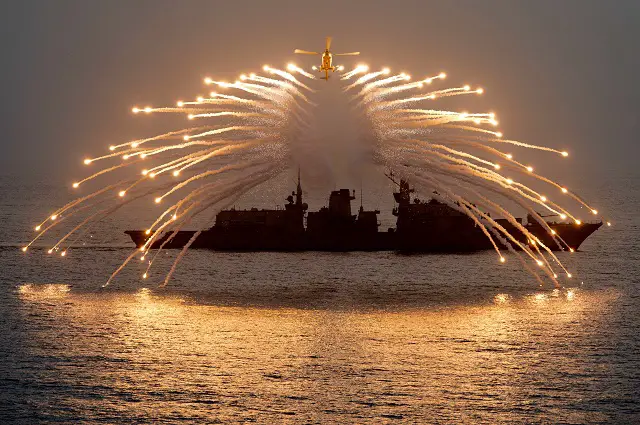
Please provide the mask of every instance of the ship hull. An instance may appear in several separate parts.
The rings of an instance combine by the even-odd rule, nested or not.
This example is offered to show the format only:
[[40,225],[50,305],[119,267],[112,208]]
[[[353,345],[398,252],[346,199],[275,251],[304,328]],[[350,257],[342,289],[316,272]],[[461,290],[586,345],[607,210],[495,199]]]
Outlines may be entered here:
[[[339,252],[358,251],[391,251],[437,253],[470,252],[492,249],[493,245],[482,231],[476,227],[465,227],[458,229],[437,227],[433,228],[413,229],[402,232],[377,232],[368,234],[354,231],[330,232],[317,233],[301,232],[285,233],[254,228],[240,229],[221,229],[214,227],[200,232],[191,243],[190,249],[205,249],[219,251],[327,251]],[[585,223],[579,226],[571,224],[553,223],[549,226],[567,243],[568,247],[577,250],[587,237],[597,230],[603,223]],[[151,248],[176,249],[184,248],[195,235],[197,231],[179,231],[174,235],[172,231],[166,233],[152,244]],[[562,249],[542,227],[530,225],[525,227],[548,247],[556,252]],[[145,244],[149,236],[142,230],[125,231],[139,249]],[[526,236],[513,228],[509,229],[519,242],[526,244],[531,243]],[[503,248],[504,244],[498,243]]]
[[[355,192],[347,189],[334,190],[330,194],[328,207],[322,207],[317,211],[307,212],[308,205],[302,202],[302,190],[299,175],[298,184],[295,192],[286,198],[287,202],[282,209],[232,209],[220,211],[216,216],[215,225],[209,229],[200,231],[175,231],[166,232],[152,242],[150,249],[180,249],[185,248],[224,251],[388,251],[411,252],[470,252],[492,249],[494,245],[484,229],[456,206],[432,199],[428,201],[411,200],[412,190],[404,179],[399,182],[400,191],[393,194],[398,206],[391,211],[397,216],[396,228],[385,232],[379,232],[378,210],[365,210],[362,204],[356,214],[352,214],[351,202],[355,199]],[[522,220],[496,219],[493,223],[518,241],[502,242],[494,237],[494,242],[503,249],[507,248],[503,243],[510,243],[513,249],[520,249],[527,244],[532,244],[529,233],[552,250],[572,249],[577,250],[584,240],[603,224],[547,223],[554,233],[565,241],[561,247],[546,228],[529,216],[523,232]],[[124,232],[130,236],[138,248],[145,247],[150,236],[146,231],[132,230]]]

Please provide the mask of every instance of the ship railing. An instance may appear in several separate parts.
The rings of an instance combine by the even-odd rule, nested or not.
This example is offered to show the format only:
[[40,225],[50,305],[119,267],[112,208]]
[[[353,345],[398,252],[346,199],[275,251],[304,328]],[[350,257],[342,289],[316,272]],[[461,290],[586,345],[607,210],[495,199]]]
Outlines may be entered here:
[[[574,224],[576,223],[569,220],[559,221],[554,220],[552,221],[546,221],[547,224],[551,225],[551,224],[555,225],[560,224]],[[581,220],[581,224],[603,224],[603,220]]]

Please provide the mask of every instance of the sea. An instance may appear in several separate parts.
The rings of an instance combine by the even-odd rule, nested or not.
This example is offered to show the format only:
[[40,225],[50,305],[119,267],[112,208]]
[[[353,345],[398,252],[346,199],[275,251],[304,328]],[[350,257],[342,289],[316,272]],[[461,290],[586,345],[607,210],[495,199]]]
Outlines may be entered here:
[[493,251],[462,255],[407,255],[391,252],[357,253],[221,253],[193,250],[184,257],[167,286],[162,281],[178,253],[167,251],[158,256],[147,280],[140,278],[147,265],[137,259],[105,288],[104,283],[133,248],[122,231],[145,225],[129,211],[89,231],[65,256],[46,254],[47,240],[23,252],[19,248],[33,236],[33,226],[71,195],[46,179],[29,183],[6,176],[0,178],[0,424],[121,424],[228,423],[299,424],[463,423],[640,424],[640,175],[619,173],[590,180],[586,191],[605,208],[613,226],[602,226],[575,254],[559,253],[574,277],[560,279],[561,287],[541,286],[509,253],[503,266]]

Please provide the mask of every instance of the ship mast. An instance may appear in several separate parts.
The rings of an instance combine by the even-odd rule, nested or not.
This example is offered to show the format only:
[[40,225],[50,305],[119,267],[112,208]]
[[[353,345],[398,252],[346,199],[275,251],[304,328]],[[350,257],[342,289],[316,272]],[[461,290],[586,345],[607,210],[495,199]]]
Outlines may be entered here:
[[301,184],[300,171],[300,167],[298,167],[298,180],[296,194],[296,205],[301,206],[302,204],[302,191]]
[[393,194],[395,201],[399,204],[408,204],[410,201],[411,193],[414,193],[414,189],[410,187],[408,181],[403,178],[400,178],[400,182],[397,181],[392,171],[389,171],[389,173],[385,173],[385,176],[391,180],[395,184],[399,187],[399,191]]
[[363,185],[362,176],[360,176],[360,211],[363,211]]

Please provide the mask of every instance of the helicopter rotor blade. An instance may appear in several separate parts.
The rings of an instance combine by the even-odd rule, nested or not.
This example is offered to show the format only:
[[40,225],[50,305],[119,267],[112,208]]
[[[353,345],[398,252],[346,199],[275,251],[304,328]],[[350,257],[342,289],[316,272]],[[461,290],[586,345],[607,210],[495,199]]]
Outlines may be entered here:
[[326,39],[326,50],[330,50],[330,49],[332,38],[331,36],[327,36]]
[[361,53],[359,52],[351,52],[349,53],[337,53],[332,55],[337,56],[345,56],[354,55],[358,55]]
[[294,52],[294,53],[299,54],[307,54],[314,55],[318,55],[321,53],[316,52],[312,52],[299,49],[295,49]]

